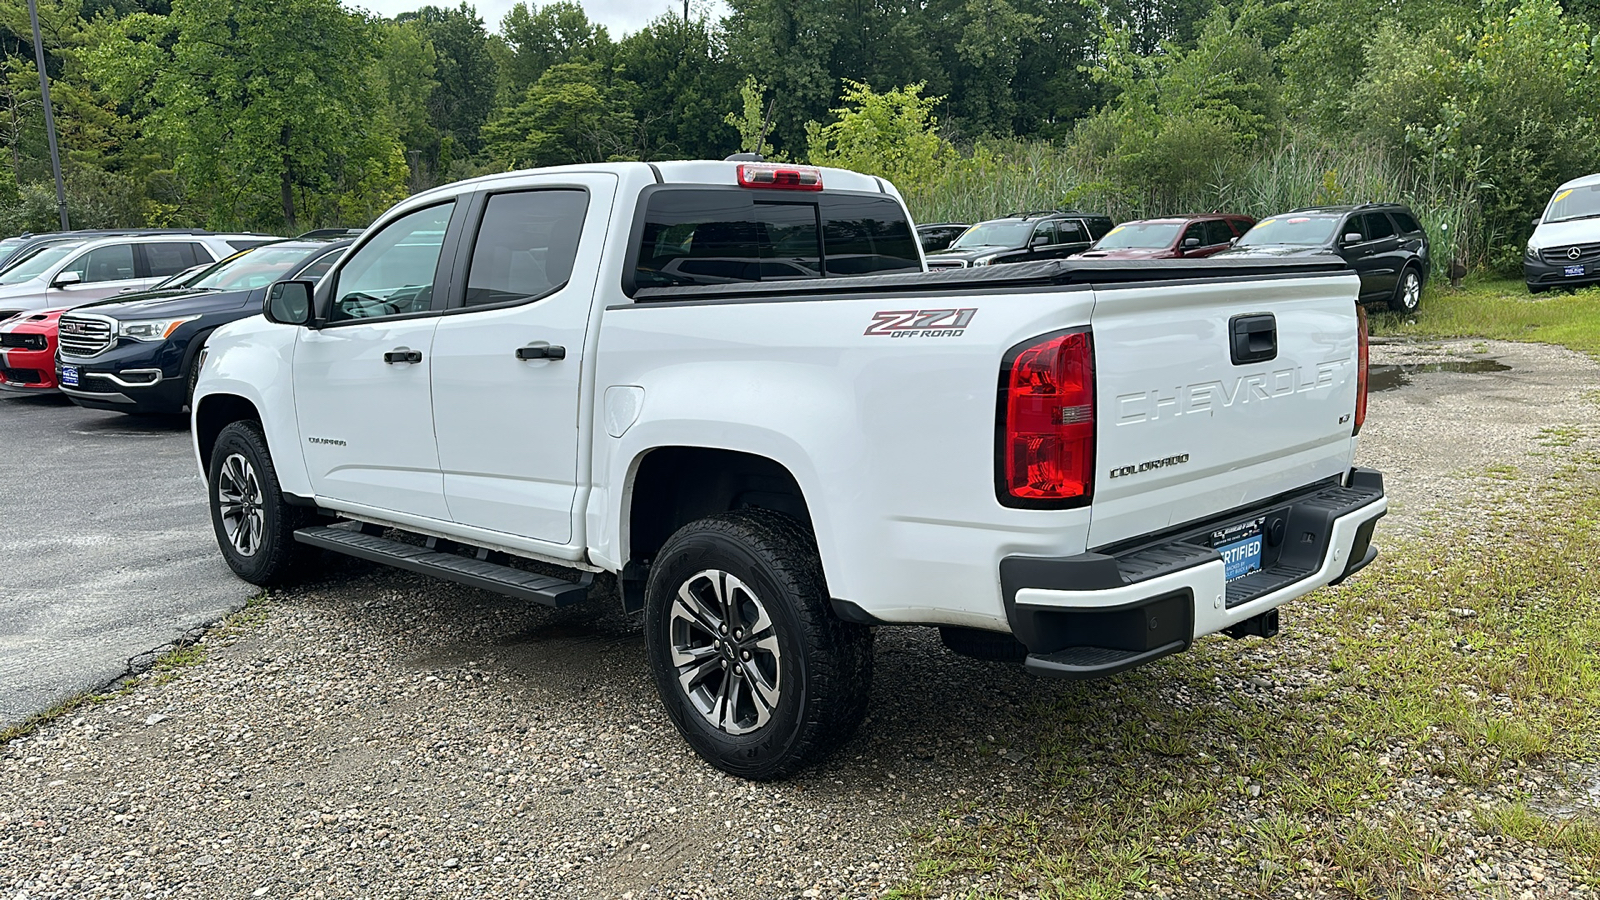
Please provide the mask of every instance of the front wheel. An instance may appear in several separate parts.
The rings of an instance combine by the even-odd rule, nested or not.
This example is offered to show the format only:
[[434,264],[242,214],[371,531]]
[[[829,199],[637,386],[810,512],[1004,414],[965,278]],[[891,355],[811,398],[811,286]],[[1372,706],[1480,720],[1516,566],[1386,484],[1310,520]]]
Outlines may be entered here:
[[832,613],[815,542],[796,520],[768,510],[745,509],[708,517],[685,525],[666,542],[652,565],[646,591],[646,648],[659,693],[676,728],[703,759],[728,774],[759,781],[786,777],[821,759],[850,737],[865,716],[871,678],[873,637],[870,628],[842,621]]
[[1407,313],[1415,312],[1419,306],[1422,292],[1422,282],[1420,274],[1414,268],[1408,268],[1402,271],[1395,293],[1390,302],[1390,309],[1396,312]]
[[256,422],[242,421],[228,425],[219,433],[210,458],[208,490],[212,521],[220,549],[230,568],[243,580],[262,586],[281,584],[301,569],[308,556],[306,545],[295,543],[293,532],[314,520],[314,510],[289,504],[283,495],[264,435]]

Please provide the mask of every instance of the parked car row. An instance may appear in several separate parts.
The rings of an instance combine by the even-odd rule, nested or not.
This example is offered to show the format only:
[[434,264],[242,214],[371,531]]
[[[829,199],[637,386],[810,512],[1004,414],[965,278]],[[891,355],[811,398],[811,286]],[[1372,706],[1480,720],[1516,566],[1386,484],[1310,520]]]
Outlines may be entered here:
[[[0,390],[27,393],[62,392],[79,406],[133,413],[180,413],[188,406],[198,370],[197,359],[208,335],[222,324],[259,313],[267,286],[286,277],[314,281],[331,267],[353,239],[280,240],[266,236],[226,236],[196,234],[182,242],[184,253],[171,249],[172,237],[122,236],[117,238],[58,242],[0,272],[0,284],[16,288],[2,297],[22,310],[0,314]],[[86,282],[63,278],[63,273],[99,275],[105,258],[132,262],[131,279],[95,278]],[[164,272],[168,277],[152,281],[152,271]],[[202,264],[178,266],[203,257]],[[248,245],[235,251],[233,241]]]
[[[924,226],[918,229],[930,270],[942,270],[1056,259],[1193,259],[1215,257],[1291,258],[1339,256],[1357,272],[1361,280],[1360,298],[1363,303],[1387,303],[1391,309],[1405,313],[1417,309],[1429,268],[1429,243],[1411,210],[1399,204],[1370,204],[1302,209],[1258,221],[1244,215],[1216,214],[1163,217],[1113,224],[1108,217],[1069,209],[1018,213],[965,227],[943,250],[933,248],[960,225]],[[1600,179],[1596,180],[1595,208],[1600,214]],[[1599,241],[1591,247],[1593,259],[1600,263]],[[1600,281],[1600,264],[1591,267],[1595,278]]]

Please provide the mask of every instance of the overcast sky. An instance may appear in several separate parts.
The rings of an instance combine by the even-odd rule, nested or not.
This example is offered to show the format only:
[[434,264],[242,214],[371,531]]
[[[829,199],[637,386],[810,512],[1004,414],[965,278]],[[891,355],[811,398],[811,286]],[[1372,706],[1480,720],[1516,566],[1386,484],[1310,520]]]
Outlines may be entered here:
[[[668,10],[682,15],[682,0],[582,0],[582,5],[590,19],[606,26],[614,39],[638,30]],[[388,18],[427,5],[456,6],[461,0],[344,0],[346,6],[362,7]],[[468,0],[490,31],[498,31],[501,20],[517,0]],[[696,15],[703,10],[719,16],[727,10],[719,0],[691,0],[691,14]],[[544,5],[530,0],[530,6]]]

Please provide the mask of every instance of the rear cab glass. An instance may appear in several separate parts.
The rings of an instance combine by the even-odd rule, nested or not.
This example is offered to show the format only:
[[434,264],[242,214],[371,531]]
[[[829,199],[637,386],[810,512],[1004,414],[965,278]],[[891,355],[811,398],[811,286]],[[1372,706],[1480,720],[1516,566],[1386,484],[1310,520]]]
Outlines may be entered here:
[[757,197],[745,189],[662,187],[647,193],[633,251],[632,283],[623,285],[630,295],[639,288],[842,277],[893,272],[920,272],[922,267],[917,238],[901,205],[891,196],[835,192],[803,197]]

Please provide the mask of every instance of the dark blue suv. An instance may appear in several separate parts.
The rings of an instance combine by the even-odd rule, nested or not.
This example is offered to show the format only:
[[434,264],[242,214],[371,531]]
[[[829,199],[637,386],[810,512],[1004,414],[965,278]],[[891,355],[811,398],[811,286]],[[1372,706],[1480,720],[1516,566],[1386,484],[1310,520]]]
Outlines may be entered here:
[[281,241],[245,250],[215,264],[183,288],[122,296],[76,308],[60,317],[56,374],[61,391],[82,407],[132,413],[181,413],[187,408],[198,374],[197,359],[208,335],[219,326],[260,313],[268,285],[283,279],[315,280],[328,271],[353,240]]

